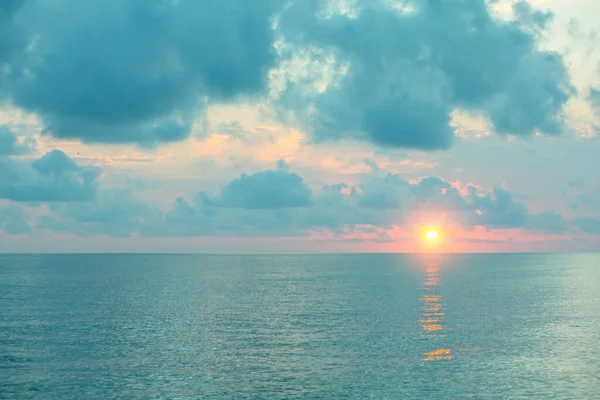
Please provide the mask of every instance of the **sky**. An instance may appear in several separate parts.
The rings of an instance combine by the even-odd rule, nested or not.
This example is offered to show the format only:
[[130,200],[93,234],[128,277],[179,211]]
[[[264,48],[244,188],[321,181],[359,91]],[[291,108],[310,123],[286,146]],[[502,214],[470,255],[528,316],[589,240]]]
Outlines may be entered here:
[[[208,252],[212,253],[333,252],[475,252],[600,251],[600,3],[596,0],[226,0],[8,0],[0,3],[0,252]],[[437,241],[423,239],[431,228],[440,232]]]

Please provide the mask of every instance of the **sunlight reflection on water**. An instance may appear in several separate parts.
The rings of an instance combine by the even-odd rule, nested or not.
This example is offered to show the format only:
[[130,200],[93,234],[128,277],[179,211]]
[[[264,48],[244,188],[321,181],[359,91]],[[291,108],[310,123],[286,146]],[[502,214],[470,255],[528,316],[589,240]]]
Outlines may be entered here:
[[[423,302],[421,318],[419,321],[424,332],[421,336],[433,339],[444,338],[446,335],[442,332],[446,329],[442,323],[444,315],[443,308],[440,295],[435,294],[435,289],[439,287],[441,282],[440,277],[440,272],[436,262],[429,262],[425,270],[426,275],[423,289],[426,293],[419,299]],[[422,361],[429,361],[452,360],[454,357],[450,349],[446,348],[441,348],[431,351],[425,352]]]

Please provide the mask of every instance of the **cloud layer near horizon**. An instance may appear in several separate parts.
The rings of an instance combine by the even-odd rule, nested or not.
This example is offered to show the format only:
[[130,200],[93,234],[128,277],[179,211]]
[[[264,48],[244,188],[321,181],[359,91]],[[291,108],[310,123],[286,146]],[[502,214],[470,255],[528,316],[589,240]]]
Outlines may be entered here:
[[363,182],[355,185],[330,184],[311,189],[297,173],[288,170],[288,166],[281,162],[276,169],[241,175],[222,186],[218,193],[199,191],[189,196],[177,196],[167,208],[139,198],[131,188],[99,189],[95,181],[101,170],[77,164],[63,153],[54,151],[28,164],[31,171],[46,171],[32,181],[25,181],[17,174],[10,175],[15,182],[6,181],[0,187],[2,197],[20,202],[26,207],[13,205],[3,208],[2,227],[9,234],[20,234],[35,230],[46,230],[83,236],[102,234],[117,237],[184,237],[191,236],[284,237],[305,236],[324,231],[343,240],[349,231],[371,234],[370,239],[383,242],[394,240],[393,236],[398,227],[453,226],[469,231],[478,228],[494,230],[525,230],[547,234],[581,233],[598,234],[598,219],[581,217],[570,219],[550,210],[533,213],[517,195],[497,185],[487,190],[475,185],[447,181],[434,176],[408,181],[396,174],[377,172],[363,176]]

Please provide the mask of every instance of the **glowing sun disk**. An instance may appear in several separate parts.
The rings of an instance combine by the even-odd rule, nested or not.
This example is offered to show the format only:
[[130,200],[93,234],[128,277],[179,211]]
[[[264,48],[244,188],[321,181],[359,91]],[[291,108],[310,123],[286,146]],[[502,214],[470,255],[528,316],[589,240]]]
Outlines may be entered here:
[[437,231],[435,230],[431,230],[427,231],[426,235],[425,235],[427,239],[433,240],[436,239],[439,235]]

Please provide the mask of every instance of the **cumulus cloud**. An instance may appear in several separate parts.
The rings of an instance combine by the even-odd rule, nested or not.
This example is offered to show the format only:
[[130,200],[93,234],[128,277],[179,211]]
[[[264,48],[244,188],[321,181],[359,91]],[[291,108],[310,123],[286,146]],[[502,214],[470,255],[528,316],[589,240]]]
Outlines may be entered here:
[[208,103],[233,101],[240,96],[250,96],[260,93],[266,88],[269,68],[274,64],[272,14],[277,0],[245,0],[163,1],[109,0],[100,2],[91,0],[19,1],[10,0],[0,8],[0,25],[7,35],[0,35],[0,68],[4,94],[17,106],[36,113],[42,118],[46,132],[58,138],[77,138],[87,142],[121,143],[130,142],[146,145],[183,139],[187,137],[196,113]]
[[300,176],[295,173],[285,171],[285,164],[279,163],[280,170],[269,170],[249,175],[244,174],[240,177],[233,180],[223,187],[219,196],[215,198],[203,193],[201,195],[205,204],[210,206],[255,209],[271,209],[305,207],[311,203],[311,191]]
[[535,29],[542,29],[550,16],[535,11],[522,2],[515,5],[516,21],[504,21],[494,18],[485,0],[423,0],[410,2],[410,10],[394,12],[381,1],[357,0],[355,13],[324,13],[320,1],[297,1],[282,14],[279,27],[292,49],[313,47],[327,50],[338,59],[338,67],[348,64],[347,73],[325,89],[307,93],[290,84],[283,93],[282,100],[294,107],[309,104],[296,115],[305,126],[312,129],[319,140],[353,137],[366,138],[380,145],[430,150],[450,148],[454,136],[449,117],[454,109],[467,109],[488,116],[497,132],[525,136],[539,132],[558,135],[562,129],[561,111],[573,90],[562,58],[559,54],[538,49]]
[[80,201],[89,201],[94,199],[98,187],[97,179],[102,171],[95,167],[79,165],[63,152],[58,150],[54,150],[31,162],[6,158],[0,158],[0,199],[29,202]]
[[[277,85],[270,80],[275,67],[292,67],[291,55],[314,50],[315,63],[338,66],[335,80],[329,79],[325,89],[308,78],[290,81],[275,107],[295,112],[302,126],[314,133],[315,139],[362,138],[384,146],[431,150],[450,148],[452,141],[451,113],[459,107],[489,116],[497,132],[524,135],[561,133],[561,110],[572,91],[561,55],[538,49],[538,38],[551,16],[518,1],[514,7],[515,21],[503,21],[493,17],[486,0],[413,0],[404,12],[383,1],[357,0],[351,13],[323,12],[323,6],[336,3],[316,0],[206,0],[202,1],[72,0],[7,1],[0,8],[0,95],[20,108],[38,114],[44,125],[44,132],[58,138],[75,138],[90,143],[135,143],[146,146],[188,138],[192,124],[209,104],[234,102],[242,98],[264,94]],[[303,70],[316,71],[316,64],[310,64]]]
[[35,148],[35,140],[29,138],[22,142],[19,141],[15,133],[11,131],[8,127],[4,126],[0,126],[0,157],[7,156],[13,156],[25,154],[32,152]]

